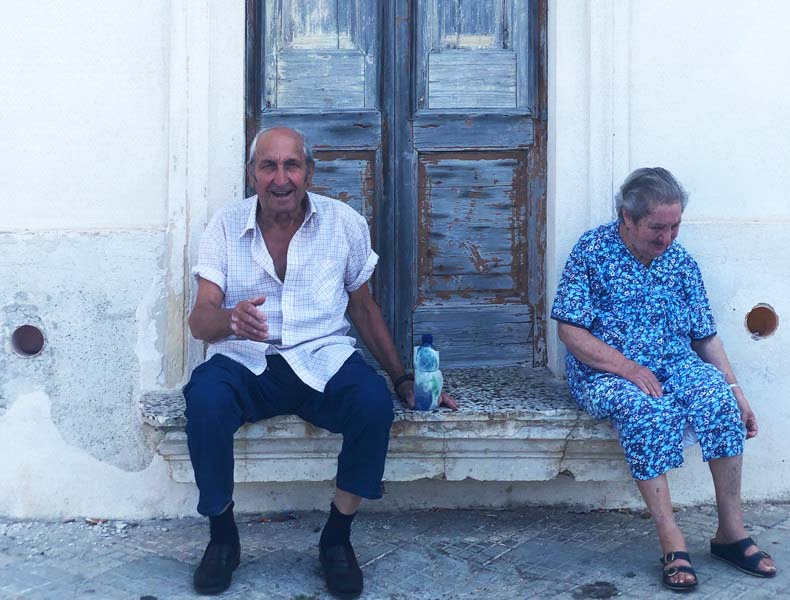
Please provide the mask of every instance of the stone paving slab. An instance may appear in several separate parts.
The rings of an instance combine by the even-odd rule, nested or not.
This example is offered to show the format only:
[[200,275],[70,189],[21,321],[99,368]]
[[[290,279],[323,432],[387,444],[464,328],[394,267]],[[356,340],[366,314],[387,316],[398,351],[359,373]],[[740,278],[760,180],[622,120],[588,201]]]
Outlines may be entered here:
[[[366,580],[363,598],[392,600],[525,599],[582,600],[588,598],[638,599],[674,596],[659,585],[659,549],[651,520],[638,511],[575,512],[567,509],[538,507],[503,511],[479,510],[450,510],[380,513],[363,511],[354,523],[353,540]],[[0,599],[174,600],[200,598],[191,590],[191,576],[207,541],[207,523],[199,518],[117,522],[79,519],[65,522],[0,520]],[[329,598],[318,567],[316,544],[326,515],[315,512],[238,516],[242,543],[242,562],[224,599],[320,600]],[[768,580],[750,577],[708,556],[707,541],[716,527],[715,511],[709,507],[680,509],[677,515],[701,582],[693,598],[790,598],[786,569],[790,555],[790,504],[757,504],[746,508],[747,528],[779,563],[780,575]]]

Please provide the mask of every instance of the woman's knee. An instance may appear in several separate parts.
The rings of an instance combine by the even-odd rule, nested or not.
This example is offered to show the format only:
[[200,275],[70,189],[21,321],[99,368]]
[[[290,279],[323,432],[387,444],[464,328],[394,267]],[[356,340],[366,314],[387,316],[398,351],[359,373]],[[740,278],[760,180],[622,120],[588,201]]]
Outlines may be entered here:
[[716,430],[722,434],[729,432],[736,436],[741,434],[743,427],[740,410],[734,397],[728,388],[722,389],[711,389],[706,393],[700,393],[696,395],[689,411],[689,415],[691,423],[698,435],[707,430]]

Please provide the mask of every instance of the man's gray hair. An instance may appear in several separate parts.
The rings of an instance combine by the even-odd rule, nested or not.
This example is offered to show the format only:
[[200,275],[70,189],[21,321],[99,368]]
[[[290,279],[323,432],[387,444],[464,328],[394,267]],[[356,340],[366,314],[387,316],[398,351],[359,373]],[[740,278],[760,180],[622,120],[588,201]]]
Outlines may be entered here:
[[626,178],[615,197],[615,203],[618,216],[622,222],[624,212],[635,222],[646,216],[655,205],[663,204],[664,205],[681,204],[681,210],[685,210],[688,200],[688,194],[668,170],[658,167],[651,168],[641,168],[634,171]]
[[308,167],[314,166],[314,158],[312,148],[305,134],[300,130],[295,128],[277,125],[265,128],[258,131],[252,141],[249,150],[248,166],[254,164],[257,145],[260,136],[274,129],[285,129],[295,132],[301,139],[303,153]]

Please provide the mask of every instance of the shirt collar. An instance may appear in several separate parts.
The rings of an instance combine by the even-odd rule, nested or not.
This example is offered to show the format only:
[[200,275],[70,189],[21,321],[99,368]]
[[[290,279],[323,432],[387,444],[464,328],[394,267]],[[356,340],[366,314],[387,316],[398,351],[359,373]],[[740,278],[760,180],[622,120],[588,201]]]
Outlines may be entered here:
[[[247,220],[245,225],[239,236],[239,238],[243,237],[249,231],[255,231],[258,202],[258,196],[254,195],[251,199]],[[314,204],[310,197],[309,193],[306,193],[307,203],[306,215],[303,223],[307,223],[317,212]]]

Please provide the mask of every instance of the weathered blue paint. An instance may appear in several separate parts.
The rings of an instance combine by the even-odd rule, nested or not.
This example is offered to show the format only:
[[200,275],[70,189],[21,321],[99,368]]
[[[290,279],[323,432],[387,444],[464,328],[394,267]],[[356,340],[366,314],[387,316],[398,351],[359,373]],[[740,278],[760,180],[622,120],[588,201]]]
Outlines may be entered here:
[[271,126],[276,124],[299,128],[307,135],[315,149],[342,150],[377,149],[382,145],[381,113],[377,111],[342,111],[322,110],[308,111],[300,109],[298,110],[266,110],[261,115],[261,126]]
[[529,148],[534,144],[534,119],[529,113],[510,111],[491,113],[478,113],[467,111],[446,111],[420,110],[413,117],[413,144],[420,153],[435,150],[498,149]]
[[544,6],[535,0],[493,0],[479,4],[463,0],[429,0],[414,7],[415,89],[409,116],[413,121],[409,149],[416,158],[416,172],[402,174],[403,180],[415,183],[402,186],[407,197],[399,197],[398,203],[416,204],[416,214],[410,215],[418,231],[417,238],[398,237],[397,250],[410,243],[415,246],[416,270],[412,275],[413,338],[424,332],[454,331],[448,340],[451,352],[438,342],[446,366],[482,364],[544,364],[545,357],[533,349],[544,344],[534,339],[534,331],[544,333],[543,308],[530,300],[542,300],[544,290],[532,291],[533,286],[543,287],[543,245],[532,258],[529,236],[543,237],[544,222],[545,179],[539,189],[530,185],[534,166],[542,162],[543,150],[536,147],[538,140],[544,141],[541,106],[535,101],[545,95],[533,74],[543,68],[541,40],[533,23]]

